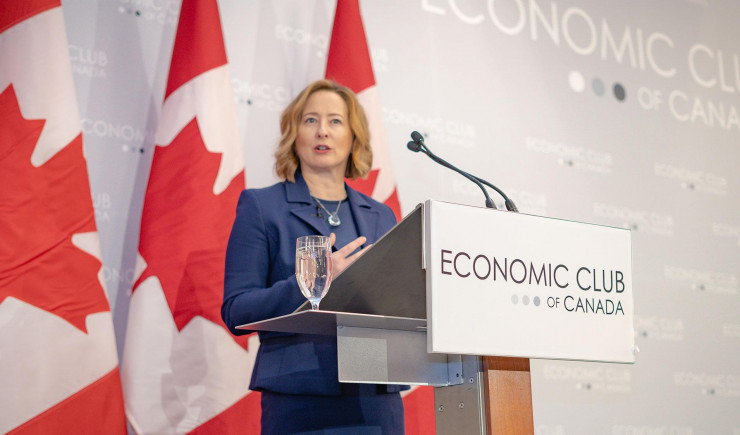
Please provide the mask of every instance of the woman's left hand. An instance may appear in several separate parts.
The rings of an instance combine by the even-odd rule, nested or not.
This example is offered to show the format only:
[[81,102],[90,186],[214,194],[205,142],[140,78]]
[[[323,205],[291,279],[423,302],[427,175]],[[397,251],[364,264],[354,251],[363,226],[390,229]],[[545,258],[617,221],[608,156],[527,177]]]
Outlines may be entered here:
[[[336,276],[345,269],[368,249],[371,245],[367,246],[361,250],[353,254],[351,254],[364,243],[367,241],[366,237],[361,236],[346,245],[342,248],[332,253],[333,271],[333,275]],[[331,233],[330,237],[331,245],[334,245],[336,238],[335,234]]]

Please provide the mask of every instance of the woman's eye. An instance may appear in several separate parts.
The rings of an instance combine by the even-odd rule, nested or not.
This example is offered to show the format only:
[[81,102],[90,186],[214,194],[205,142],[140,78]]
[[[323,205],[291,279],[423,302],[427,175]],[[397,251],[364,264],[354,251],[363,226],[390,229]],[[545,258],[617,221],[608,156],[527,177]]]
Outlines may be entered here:
[[310,124],[316,122],[316,119],[314,118],[306,118],[304,122],[308,124]]
[[340,119],[334,119],[330,122],[332,122],[332,124],[340,124],[342,123]]

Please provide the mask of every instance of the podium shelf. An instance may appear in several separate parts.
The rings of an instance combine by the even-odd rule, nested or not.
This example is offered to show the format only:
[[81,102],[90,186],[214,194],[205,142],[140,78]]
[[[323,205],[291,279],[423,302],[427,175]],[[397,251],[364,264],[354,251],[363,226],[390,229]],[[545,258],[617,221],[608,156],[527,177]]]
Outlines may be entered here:
[[365,314],[351,313],[319,310],[319,311],[308,310],[294,313],[258,322],[237,326],[237,329],[247,330],[313,334],[337,336],[337,328],[348,327],[391,330],[422,332],[426,332],[427,320],[423,319]]

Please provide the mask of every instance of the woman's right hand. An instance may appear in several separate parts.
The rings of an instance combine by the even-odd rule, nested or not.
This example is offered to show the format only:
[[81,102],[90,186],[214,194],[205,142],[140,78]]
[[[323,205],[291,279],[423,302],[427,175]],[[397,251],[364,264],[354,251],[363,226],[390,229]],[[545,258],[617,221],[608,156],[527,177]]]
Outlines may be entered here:
[[[349,266],[354,261],[366,251],[371,245],[367,246],[361,250],[353,254],[351,254],[364,243],[367,241],[366,237],[361,236],[346,245],[342,248],[332,253],[333,271],[333,276],[336,276]],[[336,238],[335,234],[331,233],[330,237],[331,245],[334,245]]]

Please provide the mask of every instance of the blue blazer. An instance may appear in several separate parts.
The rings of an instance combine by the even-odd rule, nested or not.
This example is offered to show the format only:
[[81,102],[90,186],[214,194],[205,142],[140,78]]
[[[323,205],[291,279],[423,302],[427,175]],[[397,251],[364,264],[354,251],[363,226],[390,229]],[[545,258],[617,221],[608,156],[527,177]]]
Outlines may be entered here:
[[[222,318],[232,334],[241,335],[252,331],[234,329],[239,325],[255,322],[291,313],[306,300],[299,289],[295,275],[295,243],[299,236],[316,234],[329,235],[329,229],[325,219],[318,216],[315,203],[301,174],[297,171],[295,183],[284,182],[265,188],[244,190],[239,198],[236,217],[228,244],[226,255],[224,299],[222,306]],[[336,337],[304,334],[293,334],[259,331],[260,344],[250,384],[251,390],[264,390],[287,394],[338,395],[343,391],[338,381]],[[390,208],[345,185],[349,202],[359,234],[366,237],[368,244],[373,243],[394,226],[397,220]],[[391,385],[380,388],[390,392],[400,391],[402,386]]]

